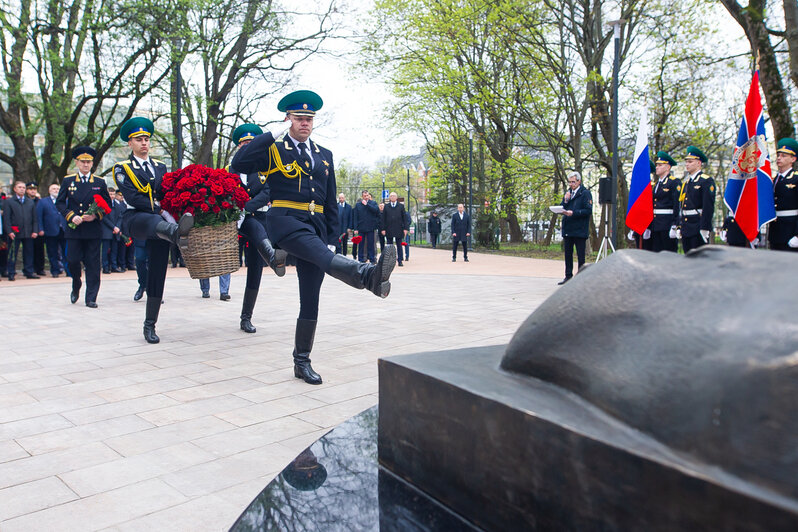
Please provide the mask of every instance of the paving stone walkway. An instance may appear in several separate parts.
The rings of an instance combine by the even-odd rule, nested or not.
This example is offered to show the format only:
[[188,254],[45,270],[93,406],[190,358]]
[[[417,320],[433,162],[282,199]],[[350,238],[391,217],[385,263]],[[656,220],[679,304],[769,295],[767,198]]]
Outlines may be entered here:
[[377,359],[384,356],[506,343],[523,320],[556,289],[563,270],[562,262],[471,253],[470,263],[451,263],[451,251],[411,248],[411,260],[395,271],[391,296],[384,301],[327,277],[322,289],[319,324],[312,358],[314,367],[324,378],[323,386],[310,386],[293,377],[291,353],[298,302],[296,278],[292,268],[282,280],[266,271],[253,318],[257,334],[245,334],[237,328],[246,270],[233,274],[230,302],[218,300],[218,283],[211,279],[211,299],[201,299],[197,280],[190,279],[185,269],[169,269],[164,302],[157,328],[162,343],[148,346],[141,335],[145,301],[134,303],[135,273],[103,275],[97,310],[69,303],[69,279],[0,281],[0,501],[0,531],[167,530],[182,531],[227,530],[256,494],[301,451],[336,425],[377,402]]

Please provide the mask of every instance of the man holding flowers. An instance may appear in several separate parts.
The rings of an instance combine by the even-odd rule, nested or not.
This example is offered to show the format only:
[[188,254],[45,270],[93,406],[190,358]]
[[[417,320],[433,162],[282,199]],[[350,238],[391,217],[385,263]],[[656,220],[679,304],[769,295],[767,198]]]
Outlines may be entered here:
[[68,224],[65,230],[66,248],[66,259],[72,279],[72,289],[69,300],[74,304],[78,300],[81,287],[82,263],[86,272],[86,282],[85,303],[88,308],[97,308],[96,299],[99,291],[101,262],[100,245],[102,230],[100,223],[103,217],[111,212],[109,195],[105,181],[92,173],[96,151],[87,145],[72,149],[72,156],[76,161],[77,173],[64,176],[55,205]]

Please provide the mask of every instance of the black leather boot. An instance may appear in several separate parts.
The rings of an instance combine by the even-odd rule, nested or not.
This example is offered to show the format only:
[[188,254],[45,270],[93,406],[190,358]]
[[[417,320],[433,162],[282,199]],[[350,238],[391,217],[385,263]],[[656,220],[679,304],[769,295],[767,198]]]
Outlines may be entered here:
[[149,343],[154,344],[159,343],[160,339],[155,332],[155,325],[157,321],[161,305],[161,298],[147,297],[146,304],[146,308],[145,319],[143,329],[143,333],[145,340]]
[[251,322],[252,313],[257,299],[258,291],[257,289],[245,288],[240,319],[240,329],[248,333],[255,333],[256,329]]
[[268,238],[266,238],[256,244],[256,249],[267,265],[271,267],[279,277],[285,276],[285,268],[287,252],[283,250],[275,250]]
[[183,214],[177,224],[164,221],[158,222],[155,228],[156,235],[160,238],[168,241],[180,247],[180,237],[187,236],[194,223],[194,217],[190,214]]
[[295,348],[293,353],[295,377],[303,379],[306,383],[315,385],[322,384],[322,379],[320,375],[315,372],[311,366],[310,353],[312,349],[314,340],[317,320],[297,319],[295,335]]
[[389,279],[393,269],[397,261],[396,246],[391,245],[386,247],[378,259],[377,264],[361,263],[338,254],[333,257],[328,272],[331,276],[355,288],[362,289],[367,289],[378,296],[384,298],[389,295],[391,286]]

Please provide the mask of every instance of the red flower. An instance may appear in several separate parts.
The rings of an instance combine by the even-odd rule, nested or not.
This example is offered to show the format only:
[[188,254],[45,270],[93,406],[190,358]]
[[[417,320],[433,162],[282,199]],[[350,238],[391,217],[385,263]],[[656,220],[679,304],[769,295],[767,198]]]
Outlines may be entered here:
[[213,205],[212,210],[212,211],[214,214],[218,214],[221,212],[221,208],[217,205]]
[[227,201],[222,201],[221,205],[222,207],[223,208],[228,209],[232,207],[232,205]]
[[97,205],[106,215],[111,213],[111,209],[110,207],[100,195],[94,195],[93,197],[94,201]]
[[352,243],[354,244],[358,244],[363,241],[363,237],[359,235],[357,235],[352,238]]
[[19,227],[17,226],[11,226],[12,231],[16,233],[19,233],[20,231]]
[[205,213],[209,211],[210,208],[209,207],[206,203],[202,203],[201,205],[200,203],[200,210]]

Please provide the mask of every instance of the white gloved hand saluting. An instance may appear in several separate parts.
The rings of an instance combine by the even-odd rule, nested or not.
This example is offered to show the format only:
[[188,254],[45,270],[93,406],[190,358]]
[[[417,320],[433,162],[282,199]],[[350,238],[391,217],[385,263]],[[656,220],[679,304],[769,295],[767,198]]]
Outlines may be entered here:
[[630,230],[627,236],[628,241],[629,240],[633,240],[634,238],[634,231],[632,230]]
[[700,234],[705,243],[708,243],[709,241],[709,230],[700,230]]
[[798,236],[793,236],[788,242],[788,246],[792,248],[798,248]]
[[276,139],[286,132],[291,127],[292,123],[290,120],[285,120],[285,121],[275,124],[268,126],[268,131],[272,133],[273,137]]
[[648,229],[646,229],[642,235],[644,240],[650,239],[651,235],[651,231]]
[[678,238],[677,230],[675,226],[672,226],[669,231],[669,238],[674,239]]

